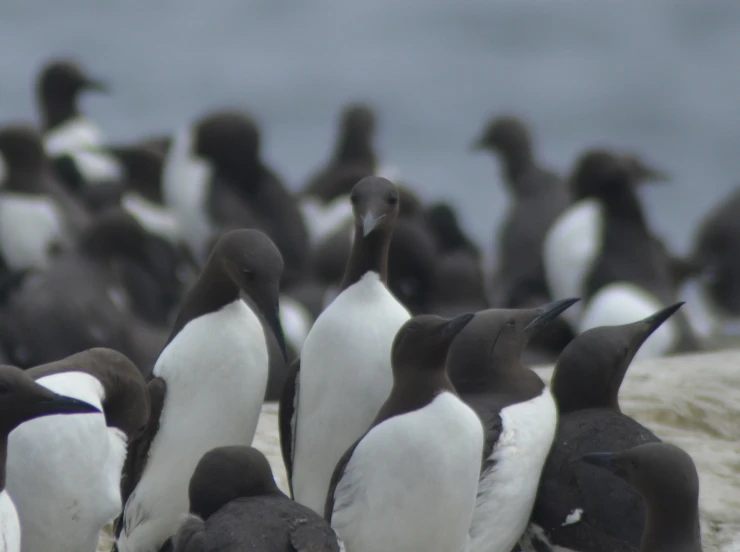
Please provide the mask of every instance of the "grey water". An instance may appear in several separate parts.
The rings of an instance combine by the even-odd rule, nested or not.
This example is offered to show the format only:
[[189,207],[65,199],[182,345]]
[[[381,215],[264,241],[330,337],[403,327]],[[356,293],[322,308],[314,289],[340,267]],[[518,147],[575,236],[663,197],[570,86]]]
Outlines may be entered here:
[[501,112],[520,113],[533,124],[543,162],[566,172],[577,154],[589,145],[604,144],[633,149],[674,175],[672,184],[645,190],[645,197],[656,228],[679,253],[687,249],[695,223],[740,181],[740,3],[735,0],[606,0],[596,1],[496,0],[375,0],[361,3],[342,0],[283,1],[237,0],[132,0],[112,2],[89,0],[1,0],[0,11],[0,121],[36,118],[32,85],[37,67],[52,54],[73,55],[98,75],[108,79],[115,93],[109,97],[88,97],[84,106],[113,141],[132,140],[153,132],[169,131],[209,109],[226,105],[245,107],[263,124],[265,156],[295,188],[328,154],[340,104],[362,98],[377,106],[381,118],[379,146],[386,163],[392,165],[427,199],[448,199],[459,207],[465,227],[488,249],[507,200],[498,185],[498,170],[488,157],[467,150],[488,116]]

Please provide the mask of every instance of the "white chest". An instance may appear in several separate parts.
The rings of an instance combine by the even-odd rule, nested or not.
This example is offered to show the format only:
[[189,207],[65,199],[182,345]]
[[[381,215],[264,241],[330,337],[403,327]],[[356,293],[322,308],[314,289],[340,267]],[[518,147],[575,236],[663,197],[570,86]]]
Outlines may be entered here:
[[0,552],[20,552],[21,534],[18,516],[13,502],[6,490],[0,491]]
[[28,268],[44,269],[47,265],[50,257],[50,251],[53,245],[64,241],[65,233],[62,216],[58,207],[52,199],[44,196],[31,195],[16,193],[5,193],[0,196],[0,244],[5,261],[12,268],[18,270]]
[[180,230],[177,218],[173,212],[163,206],[157,205],[147,200],[139,194],[130,192],[124,195],[122,202],[122,206],[144,229],[153,234],[161,237],[173,243],[178,241],[180,237]]
[[[37,550],[53,549],[61,552],[94,552],[101,529],[117,516],[121,509],[120,480],[126,453],[126,437],[119,429],[107,427],[103,413],[48,416],[25,422],[10,434],[7,468],[7,488],[14,498],[23,529],[22,550],[30,552]],[[55,392],[82,400],[101,408],[103,389],[99,381],[90,375],[78,372],[64,372],[41,378],[36,382]]]
[[470,530],[471,552],[510,552],[526,527],[533,507],[542,470],[554,438],[557,422],[557,409],[549,389],[545,387],[542,394],[533,400],[512,405],[503,409],[501,415],[503,430],[490,458],[494,465],[482,473],[479,484],[476,508]]
[[483,448],[483,433],[480,421],[475,413],[454,395],[444,392],[423,409],[389,419],[372,429],[357,446],[336,489],[332,525],[349,550],[413,552],[423,550],[431,552],[461,552],[465,549],[474,508]]
[[[583,287],[588,274],[598,257],[603,237],[604,216],[603,207],[597,200],[587,199],[576,203],[559,216],[548,231],[543,244],[543,261],[547,282],[552,296],[557,298],[578,297],[583,296]],[[581,304],[576,304],[564,312],[562,316],[572,324],[576,325],[581,313]]]
[[122,552],[132,550],[143,552],[157,550],[176,528],[179,516],[189,510],[187,487],[195,466],[205,452],[219,446],[250,445],[254,435],[266,388],[268,371],[268,352],[263,330],[258,318],[243,301],[238,300],[213,313],[198,318],[188,323],[162,353],[154,368],[154,375],[165,379],[167,390],[159,430],[153,441],[145,470],[141,480],[125,507],[125,528],[119,540],[119,548]]
[[90,183],[96,183],[117,180],[121,177],[121,168],[119,162],[111,155],[103,151],[104,139],[100,129],[90,120],[82,116],[70,120],[46,134],[44,140],[46,152],[51,157],[67,155],[73,159],[78,170],[84,179]]
[[341,456],[369,427],[390,392],[392,381],[390,350],[397,331],[409,318],[408,312],[390,293],[379,280],[376,274],[368,273],[357,283],[341,293],[319,317],[306,338],[301,355],[293,473],[293,488],[296,500],[322,514],[327,491],[333,469]]

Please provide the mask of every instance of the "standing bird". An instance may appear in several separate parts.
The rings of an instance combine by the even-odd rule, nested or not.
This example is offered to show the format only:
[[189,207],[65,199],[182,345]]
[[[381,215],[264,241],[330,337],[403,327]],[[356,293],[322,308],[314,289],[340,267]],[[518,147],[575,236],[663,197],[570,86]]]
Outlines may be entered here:
[[[559,217],[548,232],[543,251],[548,282],[553,293],[558,296],[576,294],[584,298],[584,306],[569,319],[581,331],[604,325],[616,325],[638,321],[676,301],[677,293],[669,258],[660,251],[636,191],[639,181],[635,172],[635,158],[595,148],[583,154],[576,164],[572,181],[576,202]],[[688,323],[682,316],[678,316],[655,332],[641,351],[640,356],[659,356],[672,352],[696,349],[697,344]]]
[[223,110],[209,113],[177,133],[169,147],[163,172],[163,192],[165,203],[173,208],[180,220],[180,227],[197,260],[201,261],[207,256],[213,242],[224,231],[241,228],[253,228],[261,230],[273,240],[283,256],[285,264],[282,285],[289,286],[303,278],[309,252],[308,235],[296,199],[273,169],[268,166],[262,158],[260,128],[248,114],[238,111]]
[[685,451],[673,445],[661,443],[647,443],[627,450],[614,453],[592,453],[582,456],[582,461],[610,472],[630,485],[641,495],[646,507],[645,529],[641,539],[639,552],[702,552],[701,537],[699,529],[699,479],[693,459]]
[[393,389],[369,430],[344,454],[335,469],[326,501],[325,516],[348,549],[354,552],[446,552],[467,550],[468,532],[473,514],[483,451],[483,430],[480,419],[457,395],[447,375],[445,363],[449,347],[455,337],[474,316],[466,314],[450,320],[431,315],[424,315],[411,319],[399,331],[392,347]]
[[549,389],[535,372],[522,364],[520,358],[525,347],[535,334],[578,300],[566,298],[535,309],[492,309],[479,312],[452,343],[447,362],[449,375],[459,395],[479,415],[484,427],[485,445],[475,510],[470,529],[470,552],[510,552],[526,528],[533,507],[541,473],[554,438],[558,419],[556,405]]
[[364,177],[375,174],[377,166],[377,157],[373,143],[376,129],[376,117],[371,107],[361,103],[353,103],[344,107],[340,115],[339,127],[334,149],[329,162],[310,177],[303,188],[302,195],[316,197],[326,203],[340,196],[350,193],[355,183]]
[[243,291],[262,313],[285,351],[285,346],[278,316],[278,291],[283,264],[279,251],[266,235],[256,230],[237,230],[224,234],[216,244],[199,278],[186,297],[168,340],[153,369],[153,379],[148,383],[151,405],[151,414],[147,429],[127,460],[125,496],[130,492],[117,531],[119,552],[155,552],[176,530],[179,516],[188,511],[187,487],[196,465],[205,452],[220,446],[251,444],[264,398],[268,375],[268,354],[265,333],[258,317],[240,296]]
[[7,462],[7,488],[15,502],[22,528],[22,550],[30,552],[41,550],[54,550],[58,552],[94,552],[97,547],[100,531],[120,514],[122,508],[121,491],[121,477],[128,444],[144,428],[149,415],[149,404],[145,382],[136,366],[122,354],[109,349],[95,348],[71,356],[57,362],[35,367],[26,371],[38,384],[50,390],[91,404],[101,412],[81,416],[49,416],[24,423],[10,435]]
[[571,202],[571,195],[564,180],[551,171],[540,166],[537,161],[532,137],[523,120],[512,116],[500,116],[491,120],[473,146],[476,149],[498,154],[502,163],[502,179],[508,189],[512,202],[501,227],[497,233],[497,273],[494,287],[501,296],[495,305],[507,308],[527,307],[546,302],[552,298],[560,298],[574,295],[574,293],[551,296],[545,276],[542,257],[542,245],[549,227]]
[[262,453],[255,448],[233,446],[216,448],[205,454],[196,467],[189,486],[190,512],[171,540],[172,552],[196,552],[249,550],[258,542],[260,552],[341,552],[335,532],[321,516],[288,498],[276,485],[269,462]]
[[89,215],[81,204],[65,189],[52,176],[40,135],[33,127],[25,124],[14,124],[0,128],[0,156],[4,159],[5,173],[4,178],[0,177],[0,252],[6,265],[13,271],[38,270],[47,267],[54,252],[69,246],[74,239],[90,221]]
[[304,342],[301,354],[289,370],[280,403],[279,422],[282,451],[294,500],[322,514],[333,470],[342,455],[370,426],[391,389],[392,381],[390,350],[397,331],[409,318],[409,313],[390,292],[387,287],[389,245],[399,207],[398,193],[394,185],[382,177],[367,177],[356,184],[350,196],[355,218],[354,242],[339,294],[317,319]]
[[103,144],[104,138],[98,126],[81,112],[79,105],[80,95],[86,91],[102,93],[108,93],[109,89],[105,83],[91,76],[76,62],[70,59],[56,59],[48,62],[40,71],[36,84],[36,93],[47,154],[52,158],[54,169],[57,175],[66,186],[75,193],[82,192],[91,185],[108,184],[116,182],[120,176],[120,167],[114,158],[99,149]]
[[629,366],[640,347],[682,304],[678,303],[640,321],[625,325],[593,328],[576,337],[563,351],[554,369],[551,386],[560,414],[559,427],[543,473],[529,528],[522,542],[525,550],[545,551],[566,549],[578,552],[633,552],[638,547],[644,524],[644,508],[635,491],[622,481],[607,477],[574,460],[585,454],[604,451],[617,452],[645,443],[661,441],[651,431],[620,411],[618,397],[619,390]]
[[[62,414],[101,413],[95,407],[83,401],[57,394],[34,382],[30,375],[15,367],[2,365],[0,369],[0,552],[20,552],[22,543],[20,522],[14,502],[6,489],[7,478],[6,469],[10,433],[25,422],[43,416]],[[42,489],[38,492],[45,493],[47,489]]]

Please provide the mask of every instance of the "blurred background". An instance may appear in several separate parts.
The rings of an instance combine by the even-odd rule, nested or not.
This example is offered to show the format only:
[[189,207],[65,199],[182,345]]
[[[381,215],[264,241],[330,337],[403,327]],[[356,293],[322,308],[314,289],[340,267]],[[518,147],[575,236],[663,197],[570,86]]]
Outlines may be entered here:
[[679,254],[686,251],[691,231],[701,216],[738,183],[740,171],[740,72],[737,65],[740,48],[740,4],[734,0],[588,2],[392,0],[354,3],[332,0],[305,2],[269,2],[222,0],[101,3],[90,0],[65,0],[63,8],[54,2],[9,0],[0,9],[0,120],[37,119],[32,85],[41,64],[53,55],[72,55],[94,74],[109,81],[114,96],[85,96],[83,107],[111,140],[123,141],[174,128],[212,108],[230,105],[246,108],[263,126],[266,158],[295,189],[327,157],[335,134],[338,111],[349,100],[366,100],[378,108],[378,151],[425,199],[448,198],[459,208],[463,225],[490,256],[493,229],[507,201],[490,156],[470,153],[469,145],[492,114],[514,112],[530,121],[542,162],[564,173],[584,147],[601,144],[634,150],[673,175],[671,184],[640,189],[654,227]]

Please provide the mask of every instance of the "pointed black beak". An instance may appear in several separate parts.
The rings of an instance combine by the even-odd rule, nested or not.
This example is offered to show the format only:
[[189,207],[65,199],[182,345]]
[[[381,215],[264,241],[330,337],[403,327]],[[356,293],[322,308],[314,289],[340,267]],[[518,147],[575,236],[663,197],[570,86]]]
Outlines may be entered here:
[[33,404],[33,408],[34,414],[39,415],[68,414],[85,413],[100,413],[99,409],[88,403],[66,396],[55,394],[51,400],[42,400]]
[[110,94],[110,89],[107,83],[93,78],[89,78],[85,80],[84,86],[85,90],[106,94]]
[[570,298],[551,302],[537,309],[538,314],[524,329],[524,331],[535,330],[542,328],[548,324],[571,306],[581,300],[578,298]]
[[288,363],[288,354],[283,330],[279,313],[279,306],[275,304],[274,308],[263,311],[265,318],[277,341],[281,351],[284,361]]
[[632,176],[638,183],[666,183],[671,181],[671,175],[664,171],[648,164],[640,158],[636,156],[628,156],[627,161]]
[[452,339],[463,330],[466,325],[476,316],[472,313],[465,313],[454,318],[447,322],[442,331],[443,336],[447,339]]
[[684,302],[679,302],[661,310],[646,318],[634,324],[639,330],[636,336],[640,345],[646,341],[649,336],[653,333],[670,317],[683,306]]
[[611,453],[589,453],[579,458],[578,460],[606,470],[618,475],[622,472],[622,468],[616,460],[615,455]]
[[379,224],[385,217],[385,215],[375,216],[372,212],[368,212],[367,214],[362,217],[363,229],[363,237],[367,237],[371,232],[377,228]]

